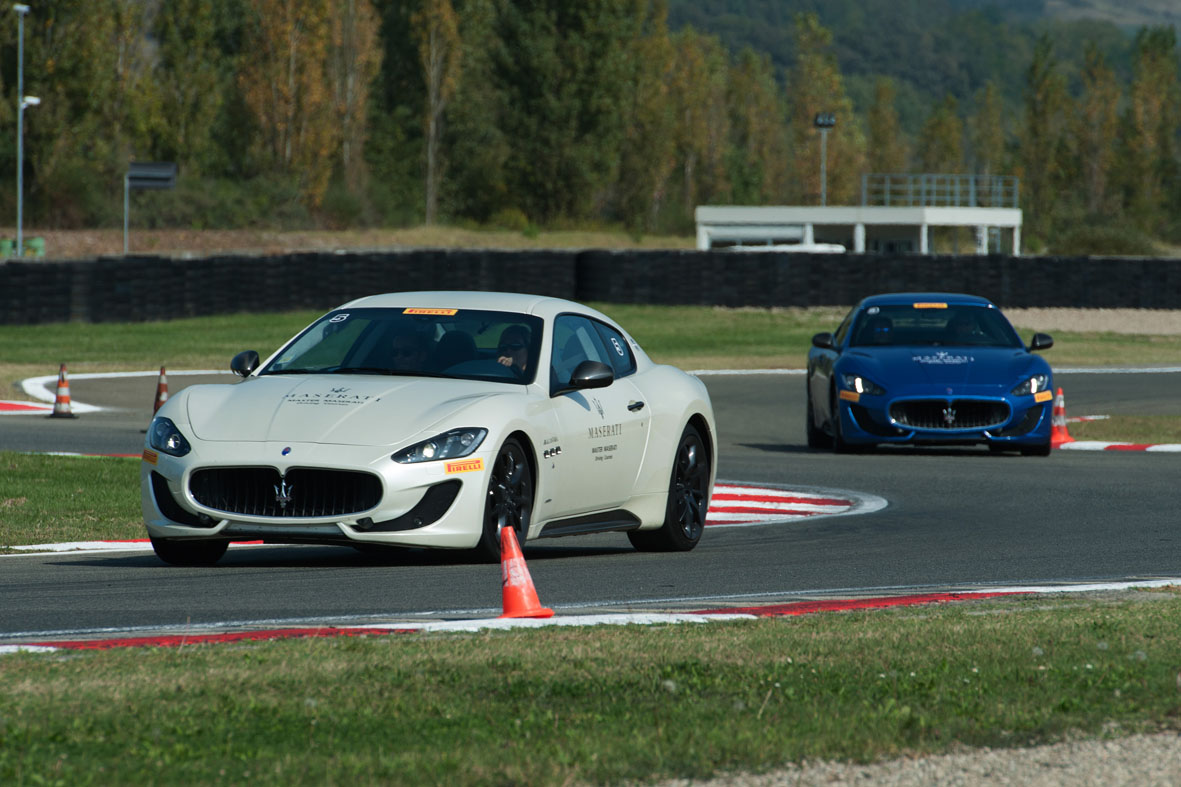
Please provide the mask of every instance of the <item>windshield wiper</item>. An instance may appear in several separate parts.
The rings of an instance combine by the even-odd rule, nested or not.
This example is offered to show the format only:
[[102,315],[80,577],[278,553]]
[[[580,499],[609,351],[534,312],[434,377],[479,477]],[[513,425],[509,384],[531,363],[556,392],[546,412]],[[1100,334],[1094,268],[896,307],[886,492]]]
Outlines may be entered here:
[[262,372],[259,375],[273,375],[296,374],[311,374],[322,373],[325,369],[297,368],[293,368],[289,369],[275,369]]
[[391,375],[397,373],[389,368],[379,367],[350,367],[343,366],[323,370],[332,374],[350,374]]

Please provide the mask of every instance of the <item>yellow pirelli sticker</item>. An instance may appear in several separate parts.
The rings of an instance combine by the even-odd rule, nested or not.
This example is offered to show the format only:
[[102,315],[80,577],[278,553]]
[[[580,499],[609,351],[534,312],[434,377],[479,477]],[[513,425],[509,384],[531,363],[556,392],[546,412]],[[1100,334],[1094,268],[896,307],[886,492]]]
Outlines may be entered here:
[[484,464],[482,458],[476,458],[445,463],[445,470],[447,474],[461,473],[465,472],[480,471],[484,469]]
[[948,308],[948,303],[928,302],[917,302],[913,304],[913,308],[918,309],[944,309]]
[[423,315],[446,316],[452,316],[458,313],[458,309],[435,308],[412,307],[404,309],[403,314],[410,315]]
[[143,461],[153,465],[156,465],[158,461],[158,453],[149,449],[144,449],[142,457]]
[[859,402],[860,394],[854,391],[840,390],[839,395],[840,399],[856,403]]
[[1039,392],[1034,395],[1035,402],[1043,402],[1051,400],[1053,396],[1052,392],[1048,390],[1044,390]]

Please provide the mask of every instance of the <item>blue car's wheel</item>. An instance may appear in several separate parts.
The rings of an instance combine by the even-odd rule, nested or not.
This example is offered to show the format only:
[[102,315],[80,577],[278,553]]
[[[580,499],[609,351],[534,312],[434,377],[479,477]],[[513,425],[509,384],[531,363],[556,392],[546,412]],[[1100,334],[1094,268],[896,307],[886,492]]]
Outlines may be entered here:
[[839,400],[834,389],[831,399],[830,410],[830,425],[832,434],[831,443],[834,452],[839,453],[850,453],[853,449],[844,439],[842,433],[842,421]]

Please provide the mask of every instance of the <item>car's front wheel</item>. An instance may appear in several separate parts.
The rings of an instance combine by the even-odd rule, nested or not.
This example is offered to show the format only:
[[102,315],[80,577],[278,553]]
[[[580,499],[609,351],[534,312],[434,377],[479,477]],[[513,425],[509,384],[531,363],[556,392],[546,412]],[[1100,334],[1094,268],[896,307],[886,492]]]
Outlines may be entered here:
[[176,566],[209,566],[215,564],[226,552],[229,544],[228,540],[198,540],[166,539],[150,537],[151,544],[157,556],[166,563]]
[[1052,448],[1052,443],[1048,440],[1046,442],[1033,445],[1022,446],[1020,450],[1022,455],[1027,456],[1038,456],[1045,457],[1050,456]]
[[491,467],[481,537],[475,549],[477,558],[491,562],[500,560],[500,528],[510,527],[517,531],[518,540],[523,542],[527,534],[533,506],[533,475],[524,449],[516,438],[508,438],[502,446]]
[[662,526],[656,530],[628,532],[628,537],[634,547],[642,551],[687,551],[693,549],[701,538],[706,520],[711,469],[710,459],[700,434],[694,426],[690,424],[685,427],[675,454],[666,506],[666,518]]

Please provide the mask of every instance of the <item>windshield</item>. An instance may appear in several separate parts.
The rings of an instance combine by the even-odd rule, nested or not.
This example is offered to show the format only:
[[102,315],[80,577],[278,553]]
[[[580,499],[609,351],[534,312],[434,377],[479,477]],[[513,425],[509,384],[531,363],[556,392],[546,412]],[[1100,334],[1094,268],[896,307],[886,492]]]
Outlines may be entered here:
[[535,377],[541,341],[542,319],[520,313],[439,308],[407,307],[344,309],[328,313],[288,344],[259,374],[359,374],[427,376],[529,384]]
[[994,347],[1023,347],[1021,340],[1007,320],[998,309],[983,306],[936,303],[917,303],[915,304],[874,306],[866,308],[859,316],[853,328],[850,346],[901,346],[924,345]]

